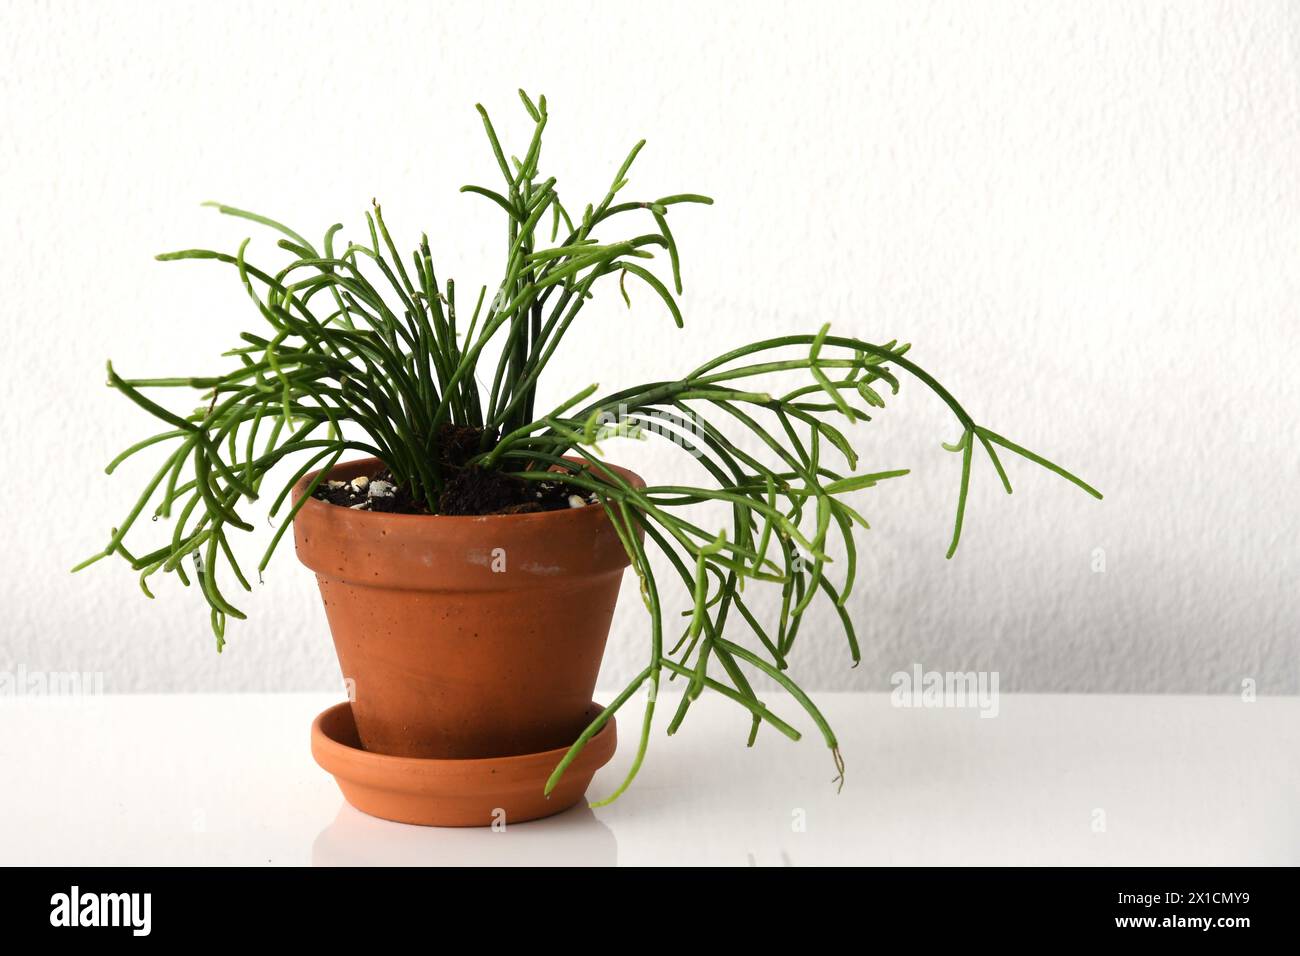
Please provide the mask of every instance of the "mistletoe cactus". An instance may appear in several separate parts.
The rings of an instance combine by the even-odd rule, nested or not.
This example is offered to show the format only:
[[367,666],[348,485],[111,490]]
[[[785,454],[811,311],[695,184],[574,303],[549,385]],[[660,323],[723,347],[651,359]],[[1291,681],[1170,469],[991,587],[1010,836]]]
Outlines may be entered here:
[[[427,236],[403,259],[376,203],[362,240],[342,241],[337,223],[317,243],[273,219],[221,204],[218,211],[274,231],[287,260],[275,267],[252,264],[247,238],[232,253],[193,249],[159,255],[159,260],[211,260],[231,267],[261,321],[226,354],[231,371],[207,377],[127,378],[108,366],[108,384],[162,423],[163,429],[124,450],[106,467],[109,474],[126,458],[160,445],[168,454],[102,549],[79,566],[116,554],[133,568],[146,595],[159,571],[201,591],[220,651],[230,618],[245,618],[227,593],[252,586],[236,555],[238,534],[254,529],[248,506],[265,498],[278,527],[256,566],[263,572],[297,512],[334,464],[351,451],[381,458],[416,512],[446,513],[450,489],[467,481],[560,482],[604,507],[631,560],[649,620],[646,665],[590,724],[551,776],[550,788],[594,734],[642,688],[647,691],[636,759],[616,798],[637,775],[654,722],[660,683],[679,679],[684,688],[666,725],[674,733],[704,690],[720,694],[750,712],[750,745],[763,723],[796,740],[800,732],[766,706],[750,677],[761,674],[786,690],[814,723],[843,773],[835,732],[787,671],[802,621],[815,600],[835,608],[852,662],[861,656],[849,603],[855,583],[856,531],[868,527],[848,495],[908,472],[859,470],[859,455],[842,426],[869,421],[908,377],[946,403],[959,427],[960,470],[949,558],[958,550],[975,452],[988,457],[1008,494],[1013,489],[999,452],[1008,452],[1049,469],[1099,499],[1101,495],[1077,476],[981,424],[897,341],[875,343],[832,334],[828,326],[742,345],[679,376],[598,394],[591,384],[551,409],[537,407],[537,389],[560,344],[597,288],[614,281],[630,307],[630,283],[648,287],[680,328],[681,262],[669,219],[687,207],[712,204],[707,196],[685,192],[642,201],[622,198],[644,140],[632,148],[602,199],[581,209],[563,204],[555,178],[540,173],[548,103],[519,92],[533,131],[521,157],[508,156],[485,109],[478,107],[502,184],[462,187],[493,204],[506,218],[505,268],[499,284],[481,287],[467,310],[453,281],[436,273]],[[600,442],[615,435],[665,440],[703,466],[706,483],[634,486],[607,465]],[[171,521],[169,538],[146,552],[127,545],[144,515]],[[779,588],[779,612],[768,621],[751,596],[761,587]],[[705,503],[719,503],[731,513],[723,528],[693,521]],[[181,412],[169,409],[154,396],[169,390],[197,394]],[[315,468],[309,494],[291,502],[290,489]],[[647,264],[658,255],[667,267],[659,276]],[[453,460],[445,448],[453,439],[463,448]],[[640,220],[645,231],[618,226]],[[836,570],[828,554],[845,558]]]

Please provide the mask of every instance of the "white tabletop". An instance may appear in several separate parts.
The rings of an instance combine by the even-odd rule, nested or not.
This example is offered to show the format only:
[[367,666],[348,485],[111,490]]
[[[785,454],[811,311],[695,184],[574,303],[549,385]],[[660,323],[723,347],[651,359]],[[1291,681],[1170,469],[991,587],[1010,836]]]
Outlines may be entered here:
[[[749,719],[736,705],[705,694],[674,738],[662,734],[674,702],[667,695],[640,779],[615,805],[594,811],[583,806],[551,819],[509,826],[505,831],[424,829],[373,819],[353,810],[309,754],[308,729],[313,715],[338,699],[329,695],[260,695],[114,696],[79,698],[0,697],[0,863],[53,865],[622,864],[814,865],[819,864],[974,864],[1191,865],[1300,863],[1300,699],[1158,696],[1002,695],[995,719],[967,709],[899,709],[883,694],[824,694],[818,699],[839,735],[849,770],[843,792],[836,793],[829,753],[788,697],[768,695],[772,708],[806,732],[796,744],[765,727],[754,750],[744,748]],[[639,709],[629,706],[620,725],[620,751],[594,782],[589,798],[606,795],[631,760]]]

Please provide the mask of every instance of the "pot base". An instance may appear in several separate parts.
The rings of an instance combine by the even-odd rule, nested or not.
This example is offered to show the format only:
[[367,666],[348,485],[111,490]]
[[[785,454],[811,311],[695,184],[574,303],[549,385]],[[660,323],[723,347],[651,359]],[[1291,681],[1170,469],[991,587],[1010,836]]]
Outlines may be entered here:
[[[567,770],[548,799],[543,792],[547,779],[568,749],[564,748],[514,756],[476,759],[433,759],[389,756],[361,749],[349,701],[329,707],[312,722],[311,747],[314,760],[335,778],[347,802],[366,814],[398,822],[427,826],[466,827],[516,823],[558,814],[581,800],[596,771],[610,760],[616,748],[616,723],[613,717],[590,741]],[[590,716],[594,718],[602,708],[594,702]]]

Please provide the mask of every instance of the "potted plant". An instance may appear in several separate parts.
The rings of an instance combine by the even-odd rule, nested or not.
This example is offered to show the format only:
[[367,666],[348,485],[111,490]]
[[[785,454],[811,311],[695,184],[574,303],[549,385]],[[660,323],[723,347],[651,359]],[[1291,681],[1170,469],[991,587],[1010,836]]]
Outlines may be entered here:
[[[404,260],[375,204],[363,240],[342,242],[335,224],[318,244],[274,220],[223,205],[219,211],[277,231],[286,262],[262,269],[247,260],[248,239],[234,253],[188,250],[160,255],[163,260],[208,259],[231,266],[264,324],[228,352],[232,371],[214,376],[130,379],[108,367],[108,383],[165,425],[109,463],[166,443],[170,452],[102,550],[77,567],[117,554],[137,571],[144,594],[159,571],[201,590],[220,652],[229,620],[245,618],[227,595],[231,586],[252,589],[234,551],[234,532],[253,529],[244,504],[267,498],[280,522],[256,569],[260,575],[292,525],[300,559],[316,573],[351,700],[322,714],[313,729],[313,751],[359,808],[410,823],[480,824],[546,815],[573,804],[614,748],[614,715],[639,691],[647,691],[632,768],[607,801],[624,792],[642,764],[662,682],[678,680],[683,689],[666,728],[674,733],[702,692],[717,692],[750,712],[750,745],[763,725],[797,740],[799,732],[765,705],[749,676],[764,675],[789,692],[817,728],[842,779],[843,764],[833,730],[786,670],[805,612],[818,599],[836,608],[852,662],[860,658],[849,602],[855,579],[855,526],[867,527],[847,496],[907,472],[864,469],[842,425],[863,422],[910,376],[947,403],[959,427],[960,477],[949,557],[958,549],[974,454],[986,455],[1010,493],[999,451],[1027,458],[1100,498],[1099,492],[1058,466],[982,425],[895,341],[878,344],[816,330],[744,344],[672,379],[598,393],[591,384],[550,409],[537,404],[539,380],[596,287],[616,283],[630,308],[629,283],[648,286],[680,328],[681,269],[669,215],[710,198],[688,192],[641,202],[621,198],[642,142],[622,161],[604,198],[580,211],[562,204],[555,179],[538,172],[548,104],[520,92],[534,131],[521,158],[508,157],[485,110],[478,108],[504,185],[463,187],[492,203],[508,224],[504,277],[466,302],[435,270],[427,238]],[[650,622],[645,668],[605,707],[591,699],[623,571],[632,567]],[[668,441],[702,465],[710,480],[695,486],[662,474],[648,482],[606,459],[600,442],[618,435]],[[128,547],[128,536],[145,516],[172,520],[169,537],[147,551]],[[780,589],[780,614],[763,621],[744,585]],[[199,408],[174,412],[151,396],[166,388],[198,391]],[[731,512],[726,528],[703,527],[692,520],[693,507],[718,501]],[[658,252],[667,257],[662,279],[645,265]],[[650,228],[609,234],[638,215]],[[649,558],[657,551],[671,571],[663,580]],[[842,571],[832,568],[831,550],[844,555]]]

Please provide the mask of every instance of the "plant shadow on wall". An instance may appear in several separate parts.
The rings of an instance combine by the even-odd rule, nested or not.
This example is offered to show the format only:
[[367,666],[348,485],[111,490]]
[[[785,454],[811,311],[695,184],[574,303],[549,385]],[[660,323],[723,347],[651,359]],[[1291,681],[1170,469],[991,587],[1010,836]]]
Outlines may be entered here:
[[[506,155],[487,113],[479,107],[503,187],[464,186],[498,208],[509,224],[504,279],[477,292],[470,309],[435,272],[426,236],[404,262],[375,204],[364,241],[341,242],[337,223],[316,243],[274,220],[223,205],[218,210],[277,232],[287,263],[262,269],[247,260],[247,238],[233,254],[192,249],[158,256],[162,260],[209,259],[233,268],[265,326],[241,335],[231,372],[209,377],[124,378],[108,366],[108,383],[166,426],[123,452],[106,469],[158,444],[171,451],[102,550],[79,566],[116,554],[135,568],[146,596],[158,571],[202,590],[220,651],[229,619],[245,617],[226,595],[231,583],[252,589],[235,553],[233,532],[253,529],[244,504],[269,496],[271,516],[284,515],[256,569],[262,572],[300,508],[320,496],[351,507],[436,515],[534,510],[576,497],[604,510],[636,574],[650,624],[645,668],[588,724],[546,782],[548,793],[586,744],[641,687],[649,688],[632,768],[608,801],[623,792],[642,765],[661,681],[680,679],[686,688],[666,727],[673,734],[703,691],[719,693],[751,713],[750,746],[764,723],[795,740],[800,732],[764,705],[747,674],[764,674],[789,692],[815,724],[844,778],[836,736],[813,702],[786,673],[805,612],[816,599],[836,608],[852,662],[861,659],[853,622],[845,609],[855,581],[855,530],[869,527],[845,496],[907,471],[859,469],[859,456],[840,425],[867,422],[906,376],[920,382],[950,408],[959,428],[960,474],[949,557],[958,549],[975,450],[988,457],[1007,492],[1013,490],[998,451],[1027,458],[1100,498],[1098,491],[1055,464],[982,425],[895,340],[880,345],[819,330],[745,344],[670,380],[639,384],[598,395],[596,384],[541,412],[534,405],[540,377],[597,285],[616,284],[631,307],[629,284],[648,286],[680,328],[681,267],[669,215],[712,200],[689,192],[641,202],[622,199],[640,142],[619,167],[605,196],[581,211],[562,203],[555,178],[539,173],[547,104],[519,93],[534,129],[522,157]],[[667,440],[702,465],[711,480],[701,485],[635,483],[608,465],[599,443],[613,434]],[[328,477],[349,450],[375,456],[386,466],[363,496]],[[169,537],[148,551],[127,544],[144,514],[173,520]],[[780,589],[777,619],[762,621],[744,592],[746,585]],[[692,508],[708,501],[730,507],[729,524],[719,530],[692,523]],[[200,406],[189,412],[169,410],[149,395],[176,389],[198,391]],[[290,455],[299,462],[287,479],[263,487],[274,468]],[[606,233],[639,215],[648,223],[646,232]],[[651,549],[667,557],[671,582],[652,571]],[[834,537],[846,557],[842,569],[833,569],[826,553]],[[663,278],[646,267],[657,251],[668,263]],[[296,501],[290,491],[318,467]]]

